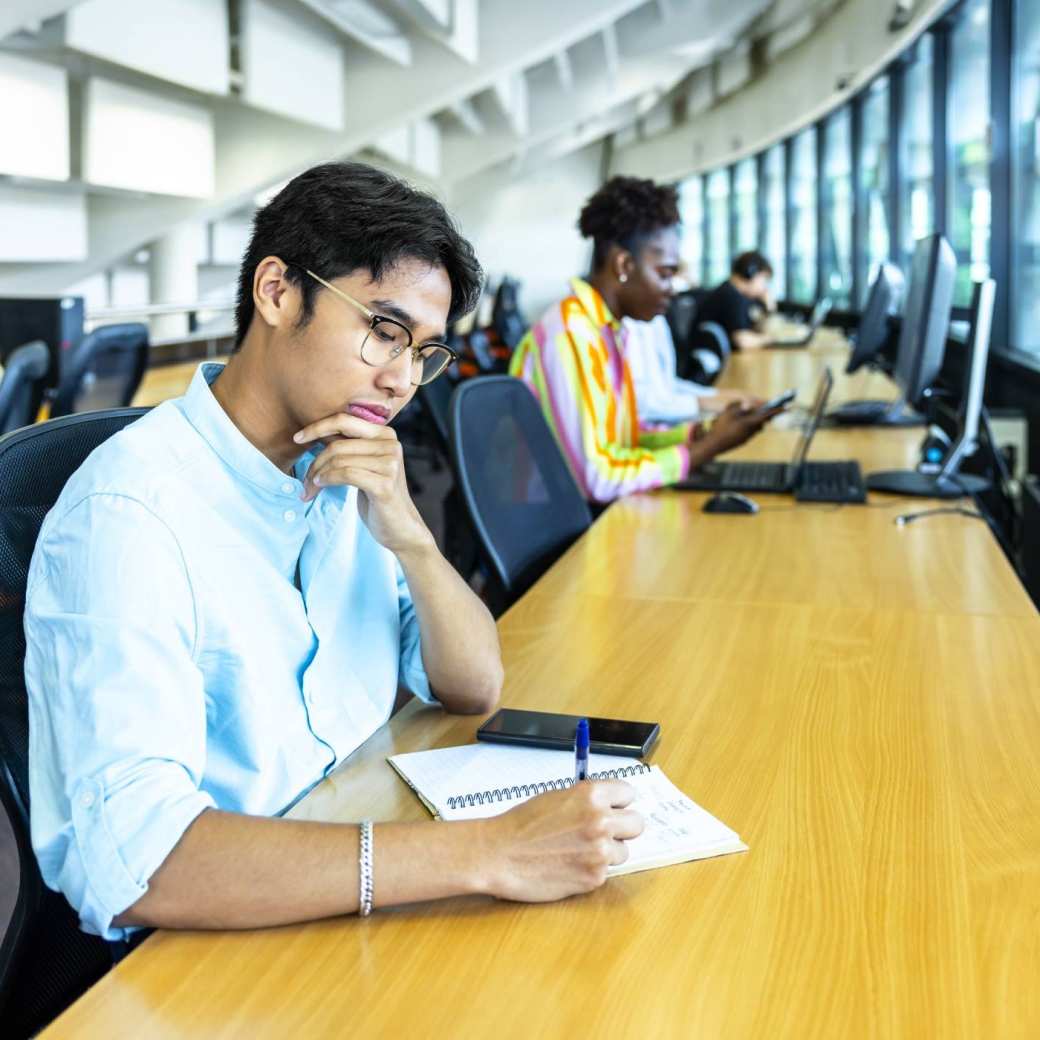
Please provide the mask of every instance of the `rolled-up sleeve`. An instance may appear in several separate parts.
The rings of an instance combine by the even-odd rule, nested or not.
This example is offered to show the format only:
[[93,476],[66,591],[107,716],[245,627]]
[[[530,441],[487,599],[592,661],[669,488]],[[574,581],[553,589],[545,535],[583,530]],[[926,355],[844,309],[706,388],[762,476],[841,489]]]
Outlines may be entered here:
[[193,657],[198,636],[194,600],[185,562],[173,533],[144,504],[125,496],[94,494],[45,522],[30,568],[25,614],[26,662],[30,733],[29,771],[33,846],[47,886],[63,893],[78,913],[84,929],[110,939],[124,938],[129,930],[112,926],[112,920],[146,893],[149,880],[195,818],[215,801],[200,789],[206,754],[206,700],[202,677]]
[[416,696],[428,703],[437,703],[437,698],[431,688],[422,657],[419,625],[409,587],[399,563],[395,562],[398,603],[400,622],[400,646],[399,675],[401,683]]

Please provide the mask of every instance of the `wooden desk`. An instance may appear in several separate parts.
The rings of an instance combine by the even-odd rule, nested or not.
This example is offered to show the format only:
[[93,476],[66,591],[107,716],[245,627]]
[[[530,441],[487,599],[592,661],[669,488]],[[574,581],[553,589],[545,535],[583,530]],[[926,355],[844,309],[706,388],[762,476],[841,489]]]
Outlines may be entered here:
[[[793,509],[752,518],[704,516],[695,497],[667,493],[617,503],[499,625],[508,673],[505,704],[661,719],[664,734],[654,757],[678,785],[742,834],[751,852],[617,879],[589,896],[537,907],[459,899],[256,933],[157,933],[55,1023],[47,1037],[307,1036],[536,1037],[1029,1037],[1040,1032],[1040,813],[1040,617],[1026,608],[999,564],[999,551],[977,521],[937,518],[921,543],[891,542],[887,510],[861,510],[849,546],[826,532],[854,512]],[[296,808],[294,816],[321,820],[422,819],[426,811],[384,762],[387,754],[471,741],[476,722],[411,705]],[[820,566],[840,567],[844,587],[805,569],[801,543],[819,539]],[[876,566],[840,562],[857,548],[881,555]],[[612,571],[597,565],[586,545],[614,554]],[[919,566],[912,580],[896,581],[899,563]]]
[[[132,403],[134,407],[150,407],[185,393],[201,361],[201,360],[161,366],[146,370],[144,377]],[[220,363],[226,362],[227,357],[218,357],[205,360]]]
[[[531,595],[564,598],[576,589],[591,594],[734,603],[809,604],[938,612],[984,613],[1033,617],[1036,612],[1032,602],[983,522],[959,516],[936,516],[899,529],[894,522],[897,515],[935,506],[936,502],[871,494],[869,507],[796,503],[791,496],[755,495],[762,511],[755,517],[703,514],[700,509],[708,495],[665,490],[614,504],[538,585]],[[861,370],[852,377],[844,376],[848,348],[831,334],[820,334],[812,350],[755,351],[733,357],[723,385],[753,389],[765,397],[797,385],[800,402],[808,404],[824,364],[835,374],[834,402],[862,397],[891,398],[894,390],[882,375]],[[856,458],[865,473],[884,468],[912,468],[918,460],[922,429],[868,428],[821,429],[813,440],[811,458]],[[790,460],[798,435],[785,416],[729,457]]]

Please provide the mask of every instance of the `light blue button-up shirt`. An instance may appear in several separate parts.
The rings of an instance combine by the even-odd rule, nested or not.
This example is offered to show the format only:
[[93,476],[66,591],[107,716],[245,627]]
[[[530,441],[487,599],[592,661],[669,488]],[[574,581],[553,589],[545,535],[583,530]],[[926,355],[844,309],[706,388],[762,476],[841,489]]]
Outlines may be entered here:
[[118,940],[131,931],[112,926],[112,919],[144,895],[150,878],[194,819],[209,806],[249,814],[276,815],[353,751],[389,717],[399,683],[427,701],[433,699],[421,659],[418,625],[409,591],[395,556],[376,542],[358,515],[355,488],[327,487],[312,504],[301,501],[302,481],[313,455],[298,460],[293,478],[278,469],[239,432],[209,390],[222,366],[201,365],[185,397],[163,404],[100,446],[74,475],[44,522],[29,571],[25,617],[30,735],[31,836],[44,881],[67,897],[87,931]]

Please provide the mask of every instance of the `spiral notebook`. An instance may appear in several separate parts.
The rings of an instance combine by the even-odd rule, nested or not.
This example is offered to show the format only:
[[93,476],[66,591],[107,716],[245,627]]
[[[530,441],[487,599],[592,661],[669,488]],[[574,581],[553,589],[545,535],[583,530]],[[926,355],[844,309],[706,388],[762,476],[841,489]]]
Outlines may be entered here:
[[[573,784],[574,756],[571,752],[478,744],[397,755],[387,760],[433,814],[445,820],[466,820],[495,816],[545,791],[564,788]],[[628,842],[629,860],[608,870],[612,876],[747,850],[739,835],[686,796],[668,780],[659,767],[610,756],[592,754],[588,765],[593,779],[621,778],[637,790],[633,807],[643,815],[647,826],[640,836]]]

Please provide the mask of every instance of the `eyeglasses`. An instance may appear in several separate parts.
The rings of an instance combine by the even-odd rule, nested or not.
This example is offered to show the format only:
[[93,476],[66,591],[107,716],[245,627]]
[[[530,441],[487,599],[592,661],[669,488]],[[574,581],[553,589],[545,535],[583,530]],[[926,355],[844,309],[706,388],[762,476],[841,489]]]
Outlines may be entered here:
[[361,359],[371,367],[383,367],[395,361],[407,350],[411,350],[411,384],[417,386],[426,385],[441,375],[448,366],[458,359],[458,355],[446,345],[438,343],[427,343],[419,347],[414,346],[411,331],[403,324],[395,319],[377,314],[349,295],[306,268],[302,268],[308,276],[361,312],[369,322],[369,327],[361,346]]

